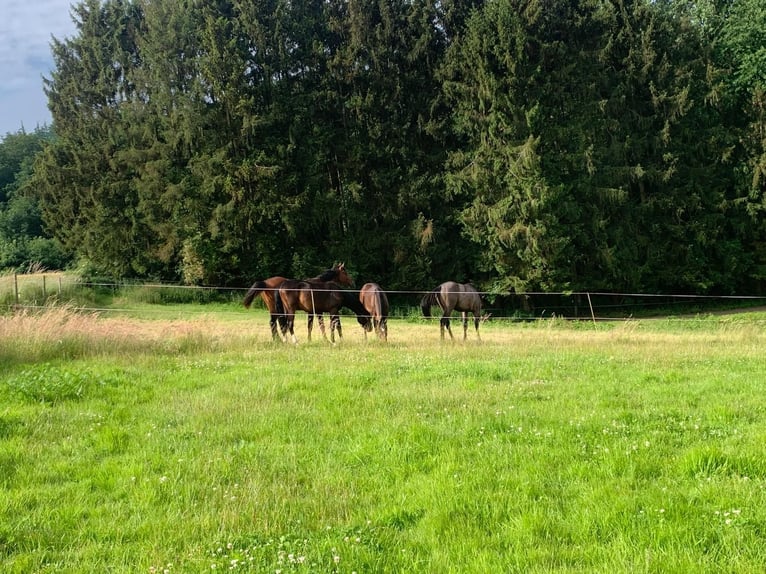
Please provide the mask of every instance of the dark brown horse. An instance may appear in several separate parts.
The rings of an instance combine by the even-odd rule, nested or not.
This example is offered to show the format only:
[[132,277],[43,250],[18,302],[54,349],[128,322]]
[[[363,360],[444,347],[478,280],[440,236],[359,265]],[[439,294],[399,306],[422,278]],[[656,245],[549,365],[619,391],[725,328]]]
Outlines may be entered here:
[[[249,308],[256,297],[260,294],[270,314],[270,326],[273,340],[278,339],[277,325],[278,323],[283,337],[287,329],[286,319],[283,312],[278,309],[279,297],[278,290],[285,281],[292,280],[281,276],[275,276],[267,279],[256,281],[247,292],[243,301],[244,307]],[[336,264],[318,276],[305,281],[335,281],[343,283],[350,280],[346,272],[344,264]],[[313,322],[313,314],[308,320]],[[320,316],[319,320],[322,325],[322,317]]]
[[442,311],[442,316],[440,322],[440,330],[441,336],[443,340],[445,327],[453,341],[454,339],[450,326],[450,317],[453,310],[462,312],[462,316],[464,331],[464,342],[467,337],[468,322],[467,313],[473,313],[476,333],[479,340],[479,326],[481,315],[481,299],[477,290],[471,284],[462,284],[452,281],[447,281],[425,295],[421,302],[421,308],[424,316],[431,317],[431,306],[438,306]]
[[377,283],[367,283],[360,288],[359,299],[370,318],[365,327],[365,340],[367,337],[367,331],[371,331],[374,329],[379,338],[385,341],[387,340],[387,319],[389,312],[389,305],[387,297],[385,293]]
[[279,297],[277,312],[282,312],[286,322],[286,330],[290,333],[293,343],[297,343],[297,339],[294,334],[294,320],[295,312],[299,310],[305,311],[309,315],[308,324],[308,340],[311,340],[314,315],[318,316],[320,329],[323,337],[327,338],[322,317],[322,313],[329,313],[331,317],[331,341],[334,342],[334,335],[336,328],[342,338],[342,332],[339,319],[339,310],[344,304],[345,298],[340,285],[353,286],[353,281],[346,271],[343,263],[332,268],[337,272],[333,274],[325,273],[316,278],[304,281],[288,280],[282,283],[278,289]]

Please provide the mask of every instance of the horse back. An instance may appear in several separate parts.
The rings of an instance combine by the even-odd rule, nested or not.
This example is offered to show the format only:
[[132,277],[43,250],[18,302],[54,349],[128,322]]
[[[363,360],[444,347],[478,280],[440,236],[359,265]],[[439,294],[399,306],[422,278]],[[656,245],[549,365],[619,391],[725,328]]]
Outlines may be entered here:
[[481,313],[481,298],[479,293],[471,284],[463,284],[463,290],[460,296],[457,309],[461,311],[472,312],[476,315]]
[[273,310],[275,299],[278,297],[276,292],[283,282],[287,281],[287,278],[280,276],[275,276],[264,280],[259,280],[254,283],[247,292],[243,301],[244,307],[249,308],[255,298],[260,294],[268,307],[269,311]]
[[291,279],[287,279],[280,284],[277,292],[278,298],[284,310],[288,312],[293,311],[297,308],[299,300],[302,281]]
[[279,289],[280,297],[285,307],[289,311],[301,310],[311,313],[335,312],[342,306],[343,300],[340,286],[333,282],[323,282],[312,279],[304,281],[290,280],[284,282]]
[[470,284],[463,284],[452,281],[447,281],[440,285],[439,292],[442,308],[448,308],[463,312],[469,312],[480,313],[481,307],[481,300],[479,292]]

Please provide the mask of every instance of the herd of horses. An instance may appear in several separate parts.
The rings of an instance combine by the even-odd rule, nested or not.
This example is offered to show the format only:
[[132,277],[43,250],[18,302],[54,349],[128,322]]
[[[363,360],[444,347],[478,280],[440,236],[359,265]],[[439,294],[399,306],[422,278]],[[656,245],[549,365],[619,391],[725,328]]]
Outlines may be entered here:
[[[330,317],[330,341],[335,343],[335,331],[342,339],[342,329],[340,321],[340,309],[346,307],[354,313],[365,334],[374,331],[380,339],[386,341],[388,336],[389,303],[385,292],[376,282],[365,283],[358,292],[343,287],[353,287],[354,283],[343,263],[337,263],[317,277],[299,280],[278,276],[256,281],[247,292],[242,303],[248,309],[257,296],[261,296],[269,312],[272,339],[287,341],[288,332],[293,343],[298,343],[293,329],[296,311],[304,311],[308,316],[308,340],[311,340],[314,318],[317,318],[322,336],[327,339],[323,318],[326,312]],[[441,338],[445,338],[445,329],[454,341],[454,337],[450,325],[450,318],[454,310],[462,313],[463,327],[463,340],[467,339],[468,313],[473,313],[476,334],[479,339],[479,326],[481,318],[481,294],[471,285],[448,281],[441,284],[422,298],[420,305],[424,316],[431,317],[431,307],[441,308],[440,330]]]

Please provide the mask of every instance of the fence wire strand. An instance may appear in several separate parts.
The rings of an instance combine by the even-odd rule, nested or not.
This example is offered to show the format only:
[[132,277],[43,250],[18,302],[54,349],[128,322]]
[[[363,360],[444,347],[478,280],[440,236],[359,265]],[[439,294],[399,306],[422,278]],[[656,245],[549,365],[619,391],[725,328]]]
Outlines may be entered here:
[[[676,309],[691,305],[735,305],[743,309],[717,310],[717,314],[738,310],[751,310],[757,301],[766,305],[766,297],[755,295],[714,295],[592,291],[564,292],[546,292],[542,291],[516,292],[479,291],[485,303],[482,312],[483,320],[500,321],[538,321],[554,319],[601,322],[664,318],[677,320],[692,319],[700,315],[710,315],[713,311],[676,311],[654,316],[634,317],[634,312],[658,310],[664,307]],[[227,293],[233,298],[247,291],[249,287],[199,286],[159,283],[65,281],[66,288],[107,289],[116,292],[123,289],[163,290],[167,289]],[[384,290],[385,295],[396,297],[401,304],[393,306],[389,319],[413,319],[416,315],[422,319],[439,319],[438,315],[433,317],[422,317],[420,311],[420,298],[433,290]],[[167,312],[162,309],[85,306],[72,306],[79,311],[97,313],[153,314]],[[43,288],[42,301],[62,294],[62,281],[46,283],[44,274],[34,287]],[[40,310],[51,306],[42,304],[34,298],[28,304],[20,301],[18,280],[15,276],[16,302],[5,306],[7,310],[16,309]],[[191,310],[187,308],[183,313],[201,315],[209,313],[239,315],[246,312],[244,308],[240,310],[207,309]],[[487,301],[499,299],[511,303],[505,306],[497,306]],[[34,281],[21,275],[26,290]],[[413,298],[409,305],[400,302],[407,297]],[[510,306],[517,310],[511,315],[506,314]],[[347,288],[344,290],[358,293],[359,289]],[[190,302],[205,306],[204,302]],[[154,303],[165,306],[170,303]],[[327,289],[313,289],[318,292]]]

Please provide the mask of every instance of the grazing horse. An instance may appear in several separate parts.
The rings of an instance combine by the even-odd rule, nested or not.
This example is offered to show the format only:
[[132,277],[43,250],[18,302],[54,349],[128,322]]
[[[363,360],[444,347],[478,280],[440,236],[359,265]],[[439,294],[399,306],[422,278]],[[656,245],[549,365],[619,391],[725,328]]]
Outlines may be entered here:
[[[357,320],[362,327],[366,337],[367,331],[372,331],[371,318],[366,309],[360,300],[355,291],[340,290],[343,300],[342,307],[346,307],[353,311],[356,314]],[[337,327],[339,335],[342,339],[342,334],[340,322],[338,316],[337,321]],[[331,323],[332,328],[335,324]]]
[[387,319],[389,312],[389,305],[387,297],[385,293],[377,283],[366,283],[361,289],[359,295],[359,299],[365,310],[369,314],[370,318],[365,327],[365,341],[367,337],[367,332],[374,329],[379,338],[385,341],[387,340]]
[[439,306],[443,312],[440,322],[440,331],[443,341],[445,327],[453,341],[454,339],[450,326],[450,317],[453,310],[462,312],[462,316],[464,331],[464,342],[467,337],[468,321],[467,312],[473,313],[476,333],[480,341],[479,326],[481,314],[481,301],[480,296],[476,289],[470,284],[462,284],[452,281],[447,281],[425,295],[421,302],[421,308],[424,316],[431,317],[431,306]]
[[[270,326],[273,340],[278,340],[277,324],[279,324],[283,337],[287,329],[286,319],[282,311],[278,309],[279,297],[278,293],[279,287],[289,279],[281,276],[275,276],[267,279],[256,281],[247,292],[243,301],[245,308],[249,308],[256,297],[260,294],[270,314]],[[316,280],[345,282],[347,276],[344,264],[337,264],[316,277],[306,281],[312,281]],[[313,315],[308,319],[313,322]],[[320,324],[322,319],[320,315]]]
[[[277,303],[277,311],[283,313],[286,321],[286,330],[290,333],[293,343],[298,343],[294,333],[294,318],[296,310],[302,310],[309,314],[308,325],[308,339],[310,342],[314,316],[318,315],[320,328],[323,337],[327,339],[322,318],[322,314],[326,312],[331,315],[331,340],[334,344],[334,335],[336,328],[342,338],[339,316],[339,310],[344,304],[344,296],[339,284],[353,286],[353,281],[346,271],[343,263],[332,268],[336,271],[333,275],[327,272],[316,278],[304,281],[288,280],[282,283],[278,289],[279,299]],[[285,332],[282,337],[286,340]]]

